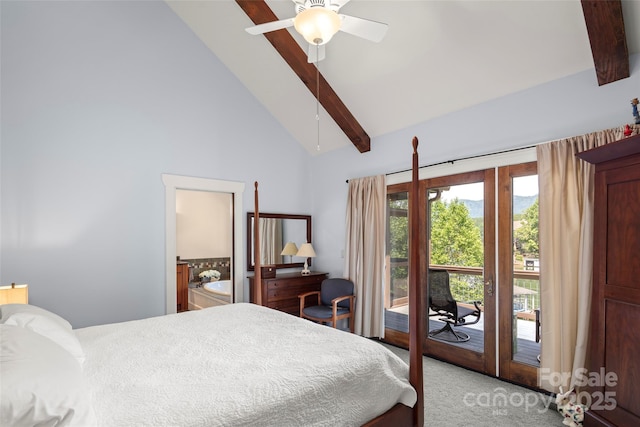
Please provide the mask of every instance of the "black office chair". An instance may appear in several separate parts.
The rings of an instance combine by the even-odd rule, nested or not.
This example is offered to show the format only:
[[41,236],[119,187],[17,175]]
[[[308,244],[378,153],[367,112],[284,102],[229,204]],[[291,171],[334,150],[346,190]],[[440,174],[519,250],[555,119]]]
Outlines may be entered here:
[[[300,317],[323,323],[331,322],[333,327],[337,328],[337,321],[341,319],[348,319],[350,331],[354,333],[354,314],[355,308],[354,283],[350,280],[338,278],[330,278],[323,281],[321,285],[321,290],[309,292],[299,295],[300,305]],[[317,295],[317,301],[315,305],[305,307],[306,298],[313,295]]]
[[[429,336],[432,338],[450,342],[465,342],[469,340],[470,336],[463,332],[454,330],[452,327],[475,324],[480,320],[481,310],[479,306],[479,302],[474,302],[475,309],[469,308],[459,304],[453,297],[450,290],[448,271],[437,269],[429,269],[428,275],[428,284],[429,290],[428,297],[428,301],[430,312],[429,316],[440,316],[440,320],[445,322],[444,327],[429,331]],[[466,319],[470,316],[476,317],[471,322]]]

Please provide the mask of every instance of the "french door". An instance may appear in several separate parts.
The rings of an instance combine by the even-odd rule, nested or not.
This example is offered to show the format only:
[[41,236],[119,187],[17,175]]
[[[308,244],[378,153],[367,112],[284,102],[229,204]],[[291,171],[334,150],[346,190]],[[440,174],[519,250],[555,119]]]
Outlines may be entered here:
[[[522,202],[537,209],[532,200],[537,197],[530,197],[524,202],[520,198],[514,199],[514,187],[523,186],[518,180],[536,178],[534,163],[421,180],[419,197],[421,229],[420,243],[421,253],[421,287],[436,286],[428,283],[428,270],[437,270],[446,277],[451,295],[461,309],[477,314],[464,317],[464,323],[459,322],[447,327],[445,316],[429,308],[429,301],[425,301],[426,331],[424,354],[491,375],[535,387],[539,344],[530,332],[535,331],[536,317],[539,313],[539,285],[530,281],[537,278],[537,258],[528,245],[523,253],[523,232],[513,232],[523,227]],[[387,276],[385,308],[385,339],[403,346],[407,337],[403,315],[407,313],[407,229],[408,184],[388,186]]]
[[[435,298],[428,312],[425,354],[492,375],[496,373],[496,348],[495,309],[496,305],[495,276],[495,170],[488,170],[430,179],[421,182],[421,205],[424,209],[424,240],[421,245],[425,253],[425,268],[442,271],[448,281],[450,294],[456,302],[460,315],[464,308],[479,312],[479,316],[470,315],[464,318],[464,326],[452,322],[436,312]],[[424,280],[427,287],[427,298],[442,285],[434,280]]]
[[500,184],[500,190],[498,194],[498,234],[499,238],[498,251],[498,280],[500,284],[499,305],[500,352],[499,359],[499,377],[508,380],[532,387],[536,387],[540,350],[540,323],[543,316],[540,304],[540,293],[538,239],[538,196],[537,163],[528,163],[498,168],[498,180]]

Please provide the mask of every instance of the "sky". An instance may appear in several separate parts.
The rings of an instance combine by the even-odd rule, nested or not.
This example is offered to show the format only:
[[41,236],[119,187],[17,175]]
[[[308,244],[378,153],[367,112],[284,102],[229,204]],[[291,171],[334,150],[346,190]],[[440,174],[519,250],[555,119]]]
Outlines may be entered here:
[[[472,184],[468,184],[452,186],[449,191],[443,192],[442,197],[443,200],[449,201],[455,198],[469,200],[483,200],[483,183],[474,183]],[[538,194],[538,179],[537,175],[529,175],[531,176],[517,177],[513,179],[513,187],[514,195],[521,196],[529,196]]]

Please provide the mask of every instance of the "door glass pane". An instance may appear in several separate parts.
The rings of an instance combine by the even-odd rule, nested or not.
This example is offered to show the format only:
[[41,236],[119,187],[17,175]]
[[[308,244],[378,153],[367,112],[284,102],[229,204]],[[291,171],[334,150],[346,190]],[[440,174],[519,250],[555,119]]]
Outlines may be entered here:
[[408,257],[409,253],[408,242],[408,191],[387,194],[387,220],[386,259],[385,296],[385,327],[399,331],[408,333]]
[[512,203],[513,267],[513,299],[512,338],[513,360],[535,366],[539,365],[540,344],[539,340],[540,298],[539,264],[538,227],[538,182],[537,175],[514,177],[512,181],[513,195]]
[[484,333],[482,308],[484,299],[483,273],[484,259],[484,182],[429,189],[429,276],[429,338],[459,346],[478,352],[484,352]]

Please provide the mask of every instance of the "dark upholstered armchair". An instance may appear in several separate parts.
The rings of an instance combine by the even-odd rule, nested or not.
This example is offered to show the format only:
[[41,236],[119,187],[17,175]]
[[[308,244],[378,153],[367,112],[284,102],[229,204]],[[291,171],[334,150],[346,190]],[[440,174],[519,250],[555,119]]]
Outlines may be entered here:
[[[299,295],[300,305],[300,317],[323,323],[331,322],[335,329],[339,319],[348,319],[350,331],[354,333],[354,314],[355,308],[354,283],[350,280],[338,278],[330,278],[323,281],[321,285],[321,290],[309,292]],[[305,307],[307,297],[316,295],[315,305]]]
[[[463,332],[454,330],[451,326],[458,326],[474,324],[480,320],[481,312],[478,302],[474,302],[474,308],[473,309],[460,304],[453,297],[450,290],[448,270],[429,269],[428,284],[429,291],[428,294],[430,316],[440,316],[440,320],[444,321],[445,325],[440,329],[429,331],[429,337],[437,339],[452,342],[464,342],[470,339],[469,335]],[[474,317],[470,321],[466,320],[468,316]]]

